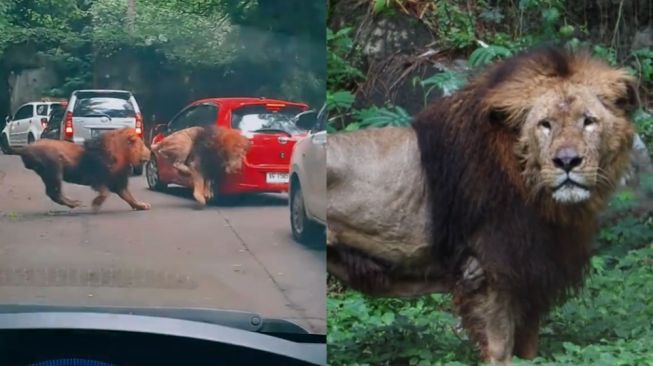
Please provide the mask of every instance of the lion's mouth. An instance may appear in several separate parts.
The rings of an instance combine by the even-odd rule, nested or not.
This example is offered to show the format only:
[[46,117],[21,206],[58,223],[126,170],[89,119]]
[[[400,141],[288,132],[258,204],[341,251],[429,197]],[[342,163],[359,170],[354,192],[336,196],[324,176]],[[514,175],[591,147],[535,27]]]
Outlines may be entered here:
[[568,188],[576,187],[589,191],[590,189],[589,187],[574,180],[568,177],[565,180],[557,186],[553,188],[554,192],[559,190],[560,189],[565,187]]

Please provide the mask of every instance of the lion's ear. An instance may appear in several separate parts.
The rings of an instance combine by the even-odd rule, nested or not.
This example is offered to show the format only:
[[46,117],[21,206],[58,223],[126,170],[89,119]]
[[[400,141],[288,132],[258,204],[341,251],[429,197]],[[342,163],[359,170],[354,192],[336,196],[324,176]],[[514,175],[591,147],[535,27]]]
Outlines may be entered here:
[[139,138],[138,136],[131,134],[130,133],[127,140],[130,145],[136,143]]
[[623,92],[618,95],[615,103],[618,108],[622,109],[625,113],[630,113],[637,109],[640,105],[639,92],[638,94],[639,85],[636,79],[632,77],[628,76],[618,81],[623,84]]

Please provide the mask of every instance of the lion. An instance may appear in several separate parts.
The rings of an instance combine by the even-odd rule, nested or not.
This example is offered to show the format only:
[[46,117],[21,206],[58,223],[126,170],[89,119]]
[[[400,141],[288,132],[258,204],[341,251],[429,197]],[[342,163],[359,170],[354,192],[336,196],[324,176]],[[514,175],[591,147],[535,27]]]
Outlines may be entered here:
[[54,202],[71,208],[75,208],[81,205],[80,201],[68,198],[62,191],[62,181],[76,184],[89,186],[100,194],[92,202],[93,211],[97,212],[110,193],[115,193],[130,205],[134,210],[147,210],[151,208],[150,204],[136,200],[128,189],[128,180],[134,166],[138,166],[144,162],[149,160],[150,152],[134,128],[122,128],[105,133],[98,137],[85,141],[84,146],[65,141],[42,139],[16,151],[21,157],[25,167],[37,173],[45,184],[47,196]]
[[193,196],[200,206],[205,206],[207,201],[213,198],[215,192],[218,188],[217,184],[222,181],[225,174],[237,174],[241,171],[244,158],[251,146],[251,142],[237,130],[213,126],[191,127],[176,132],[168,136],[161,141],[151,146],[152,151],[172,163],[179,173],[185,176],[191,177],[193,186]]
[[629,166],[634,130],[630,114],[638,104],[636,80],[623,69],[614,68],[584,52],[573,52],[552,46],[531,50],[497,63],[475,76],[466,87],[450,96],[435,101],[418,114],[409,128],[391,127],[330,135],[327,153],[327,247],[328,271],[353,288],[375,296],[415,296],[435,292],[452,292],[456,312],[484,362],[509,365],[513,354],[528,360],[537,355],[539,326],[543,315],[581,288],[591,256],[592,241],[597,231],[597,218]]

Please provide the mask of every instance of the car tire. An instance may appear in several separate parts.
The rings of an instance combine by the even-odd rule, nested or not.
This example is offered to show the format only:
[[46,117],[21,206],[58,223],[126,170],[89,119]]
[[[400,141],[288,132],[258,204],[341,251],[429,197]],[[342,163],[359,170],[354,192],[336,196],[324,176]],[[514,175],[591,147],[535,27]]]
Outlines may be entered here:
[[308,243],[318,238],[323,228],[320,224],[309,219],[306,213],[302,191],[300,186],[297,182],[296,186],[291,190],[290,205],[290,216],[292,235],[295,240],[302,243]]
[[156,158],[153,154],[151,158],[145,165],[146,178],[148,186],[151,190],[158,191],[163,191],[167,189],[167,183],[162,182],[159,175],[158,166],[156,162]]
[[29,145],[35,142],[35,139],[32,133],[29,133],[27,141],[28,146]]
[[2,135],[0,138],[0,148],[5,155],[10,155],[12,154],[12,150],[10,146],[9,147],[8,139],[6,134],[2,134]]

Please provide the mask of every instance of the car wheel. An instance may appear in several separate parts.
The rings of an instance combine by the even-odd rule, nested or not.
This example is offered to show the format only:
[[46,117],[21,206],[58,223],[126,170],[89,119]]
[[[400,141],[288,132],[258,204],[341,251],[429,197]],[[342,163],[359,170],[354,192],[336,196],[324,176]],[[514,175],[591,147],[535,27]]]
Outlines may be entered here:
[[319,224],[311,220],[307,217],[301,187],[297,183],[297,187],[293,189],[290,204],[290,214],[292,234],[295,240],[305,243],[317,238],[322,228]]
[[0,138],[0,148],[4,154],[8,155],[12,154],[12,150],[10,146],[9,147],[8,139],[6,134],[3,134]]
[[27,143],[28,145],[34,143],[35,139],[33,135],[33,134],[30,133],[28,136]]
[[158,167],[156,159],[153,155],[150,160],[146,164],[145,168],[146,172],[146,178],[148,186],[151,190],[159,191],[163,191],[167,188],[167,184],[161,181],[159,174]]

